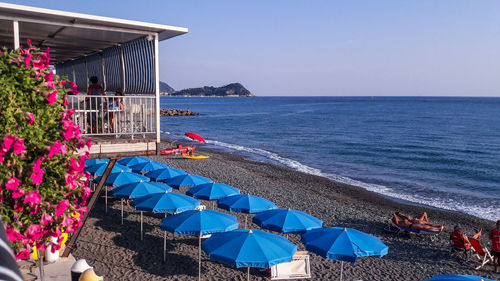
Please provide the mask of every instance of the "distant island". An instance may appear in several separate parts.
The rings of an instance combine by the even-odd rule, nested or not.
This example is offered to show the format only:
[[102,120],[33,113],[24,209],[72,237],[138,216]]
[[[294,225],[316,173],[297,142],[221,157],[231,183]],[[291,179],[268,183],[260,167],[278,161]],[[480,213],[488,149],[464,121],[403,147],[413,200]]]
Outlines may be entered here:
[[206,87],[184,89],[182,90],[176,91],[165,82],[160,82],[160,91],[162,95],[175,96],[188,96],[205,97],[203,96],[212,97],[254,97],[254,95],[240,83],[233,83],[220,87],[204,86]]

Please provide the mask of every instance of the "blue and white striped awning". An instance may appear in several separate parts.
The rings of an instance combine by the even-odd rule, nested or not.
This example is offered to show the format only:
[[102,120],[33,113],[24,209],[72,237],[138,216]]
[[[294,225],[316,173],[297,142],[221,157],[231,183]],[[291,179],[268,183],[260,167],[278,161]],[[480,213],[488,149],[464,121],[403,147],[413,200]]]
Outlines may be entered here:
[[147,94],[155,92],[155,71],[154,40],[147,40],[147,36],[142,38],[125,43],[120,46],[107,48],[101,52],[85,57],[81,57],[75,60],[66,62],[56,66],[56,73],[59,75],[66,75],[70,81],[74,81],[78,86],[79,92],[87,92],[88,80],[91,76],[97,76],[101,85],[105,88],[105,91],[115,91],[119,90],[124,93],[135,94]]

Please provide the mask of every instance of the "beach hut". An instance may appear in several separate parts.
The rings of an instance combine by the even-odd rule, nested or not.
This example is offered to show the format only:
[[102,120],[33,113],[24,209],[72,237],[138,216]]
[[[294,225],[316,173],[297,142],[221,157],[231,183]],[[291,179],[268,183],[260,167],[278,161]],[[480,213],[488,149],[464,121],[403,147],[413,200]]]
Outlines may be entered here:
[[[57,75],[66,76],[68,80],[76,83],[79,91],[86,94],[89,77],[97,76],[105,92],[112,93],[119,90],[126,95],[122,97],[73,95],[68,97],[68,109],[75,109],[71,120],[79,125],[84,138],[93,138],[93,144],[88,151],[91,158],[110,158],[109,164],[88,204],[89,211],[84,216],[82,223],[84,224],[94,205],[117,158],[125,156],[150,155],[159,154],[160,132],[159,42],[187,33],[187,28],[56,10],[0,2],[0,45],[16,49],[30,38],[33,45],[44,50],[50,47],[51,61]],[[124,110],[117,109],[115,113],[103,107],[103,101],[116,102],[119,98],[124,105]],[[78,236],[79,232],[71,236],[69,243],[74,244]],[[110,112],[115,116],[113,123],[108,117]],[[102,120],[92,124],[92,119],[88,116],[96,116],[95,120]],[[69,246],[63,255],[69,256]],[[87,148],[82,148],[81,153],[85,152]]]

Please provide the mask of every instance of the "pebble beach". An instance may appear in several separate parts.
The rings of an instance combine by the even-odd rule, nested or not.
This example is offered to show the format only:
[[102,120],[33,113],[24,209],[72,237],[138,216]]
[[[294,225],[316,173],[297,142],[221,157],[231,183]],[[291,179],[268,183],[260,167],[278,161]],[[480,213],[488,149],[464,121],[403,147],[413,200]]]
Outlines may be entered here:
[[[377,236],[389,247],[389,253],[381,258],[375,257],[361,258],[354,264],[344,262],[344,280],[425,280],[437,274],[472,274],[495,280],[500,279],[500,275],[492,272],[493,267],[489,264],[482,269],[476,270],[462,264],[450,255],[449,235],[454,225],[460,224],[466,233],[473,233],[474,228],[483,228],[483,244],[489,242],[488,233],[494,226],[494,222],[463,214],[422,206],[417,206],[394,201],[357,187],[333,182],[325,178],[295,171],[286,167],[246,160],[238,155],[209,150],[197,149],[197,153],[209,155],[210,159],[196,160],[185,159],[179,156],[155,156],[154,160],[188,172],[210,178],[215,182],[225,183],[240,189],[242,193],[260,196],[272,201],[280,208],[289,208],[303,211],[324,221],[324,227],[338,226],[352,228]],[[163,214],[144,213],[144,240],[140,241],[140,213],[129,206],[125,207],[124,225],[120,223],[120,200],[110,199],[108,213],[105,213],[104,192],[82,230],[73,254],[78,259],[85,258],[105,280],[196,280],[198,272],[198,239],[193,236],[184,236],[167,233],[167,262],[163,262],[163,232],[159,227]],[[407,234],[399,235],[389,233],[384,230],[388,220],[396,210],[411,216],[426,211],[432,223],[446,224],[445,231],[434,240]],[[202,252],[202,280],[246,280],[246,268],[237,269],[212,261]],[[323,258],[311,253],[311,280],[339,280],[340,262]],[[265,273],[252,267],[250,280],[269,280]],[[288,235],[289,240],[298,246],[298,250],[305,250],[298,235]],[[237,216],[241,226],[245,220],[245,214],[230,213]],[[200,200],[209,209],[213,209],[213,202]],[[173,192],[185,193],[188,189],[184,187]],[[260,228],[250,223],[251,228]]]

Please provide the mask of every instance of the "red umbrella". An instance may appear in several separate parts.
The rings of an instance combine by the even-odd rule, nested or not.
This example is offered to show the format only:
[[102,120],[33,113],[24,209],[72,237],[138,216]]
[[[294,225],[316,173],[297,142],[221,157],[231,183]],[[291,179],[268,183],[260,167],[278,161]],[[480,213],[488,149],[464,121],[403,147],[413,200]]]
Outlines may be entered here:
[[185,135],[190,138],[197,141],[204,143],[206,142],[204,138],[199,135],[195,133],[190,132],[186,132]]

